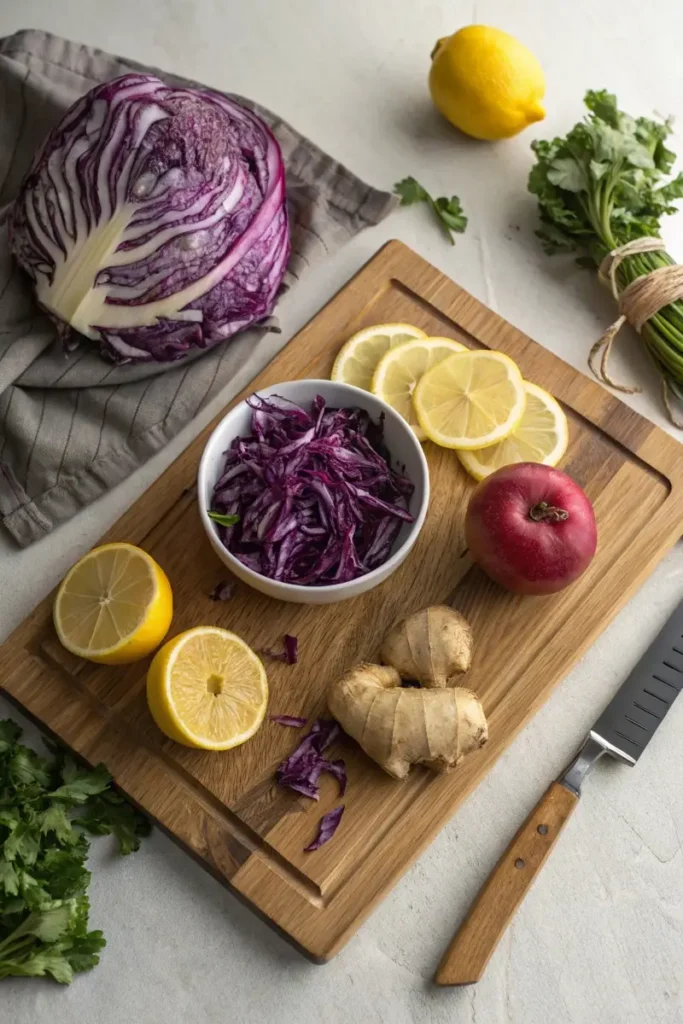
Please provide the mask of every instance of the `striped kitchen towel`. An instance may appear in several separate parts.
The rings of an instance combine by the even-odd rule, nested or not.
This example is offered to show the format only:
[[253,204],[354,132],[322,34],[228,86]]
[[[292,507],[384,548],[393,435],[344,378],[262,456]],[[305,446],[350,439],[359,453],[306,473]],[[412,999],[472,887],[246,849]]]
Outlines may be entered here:
[[[225,388],[226,401],[254,377],[283,345],[286,339],[264,327],[248,330],[210,350],[167,364],[114,365],[105,361],[94,346],[86,342],[67,356],[56,340],[54,328],[35,303],[29,282],[9,257],[7,237],[7,211],[34,154],[44,137],[78,98],[95,85],[131,71],[150,71],[171,85],[193,85],[186,80],[40,31],[24,31],[0,40],[0,518],[19,546],[29,545],[121,481],[179,432],[215,394]],[[270,126],[281,145],[286,165],[292,251],[285,282],[290,290],[283,301],[288,302],[305,268],[334,251],[363,228],[380,222],[396,204],[391,195],[368,186],[273,114],[242,98],[234,97],[257,111]]]

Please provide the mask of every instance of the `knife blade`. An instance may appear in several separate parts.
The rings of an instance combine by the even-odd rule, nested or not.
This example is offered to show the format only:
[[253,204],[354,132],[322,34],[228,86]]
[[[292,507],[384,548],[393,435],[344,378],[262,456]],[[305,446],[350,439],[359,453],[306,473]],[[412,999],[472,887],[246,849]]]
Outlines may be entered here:
[[444,955],[434,977],[438,985],[462,985],[475,983],[480,979],[492,954],[527,892],[538,875],[566,822],[577,805],[583,782],[603,756],[608,756],[630,766],[635,765],[662,722],[683,686],[683,605],[682,601],[595,723],[576,756],[567,768],[549,788],[505,852],[480,892]]

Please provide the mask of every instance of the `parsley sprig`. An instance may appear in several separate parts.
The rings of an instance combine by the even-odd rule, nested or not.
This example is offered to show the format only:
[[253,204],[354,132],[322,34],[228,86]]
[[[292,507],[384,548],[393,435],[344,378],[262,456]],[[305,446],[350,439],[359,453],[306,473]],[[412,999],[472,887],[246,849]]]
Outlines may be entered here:
[[99,952],[106,944],[101,930],[88,931],[89,902],[87,892],[91,876],[86,866],[89,844],[86,833],[115,836],[122,855],[138,849],[141,837],[149,832],[149,822],[110,787],[111,777],[102,764],[93,770],[80,767],[59,748],[49,744],[50,758],[43,758],[19,741],[23,731],[11,720],[0,721],[0,979],[12,976],[50,976],[60,983],[69,983],[76,972],[89,970],[99,962]]
[[455,245],[453,233],[463,233],[467,226],[467,218],[464,214],[458,196],[453,196],[449,199],[445,197],[434,199],[414,177],[407,177],[394,185],[394,193],[399,196],[403,206],[412,205],[419,202],[427,203],[444,230],[451,245]]

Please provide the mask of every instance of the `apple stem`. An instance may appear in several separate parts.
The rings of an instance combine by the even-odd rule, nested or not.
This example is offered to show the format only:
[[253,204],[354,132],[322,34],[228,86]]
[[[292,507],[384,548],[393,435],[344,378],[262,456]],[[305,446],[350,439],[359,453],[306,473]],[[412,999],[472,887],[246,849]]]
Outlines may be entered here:
[[549,505],[547,502],[543,501],[530,508],[529,515],[531,519],[538,522],[545,521],[549,521],[556,522],[565,521],[569,518],[569,514],[565,509]]

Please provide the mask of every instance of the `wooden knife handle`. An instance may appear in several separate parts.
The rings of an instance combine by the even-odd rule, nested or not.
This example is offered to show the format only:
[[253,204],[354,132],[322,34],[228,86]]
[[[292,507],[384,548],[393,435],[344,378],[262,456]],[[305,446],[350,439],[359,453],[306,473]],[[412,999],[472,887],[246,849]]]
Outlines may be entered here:
[[481,978],[488,962],[524,897],[538,875],[562,829],[578,802],[577,795],[558,782],[553,782],[513,840],[484,885],[443,957],[434,978],[437,985],[465,985],[475,983]]

